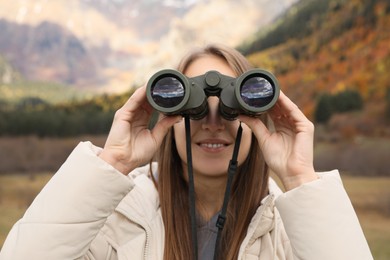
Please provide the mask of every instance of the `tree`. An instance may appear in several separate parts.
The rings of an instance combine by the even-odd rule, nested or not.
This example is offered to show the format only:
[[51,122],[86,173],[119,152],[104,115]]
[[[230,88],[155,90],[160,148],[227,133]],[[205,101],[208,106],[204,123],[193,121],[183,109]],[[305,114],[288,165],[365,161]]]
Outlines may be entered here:
[[319,123],[325,123],[329,120],[333,113],[332,96],[328,94],[324,94],[322,95],[321,95],[317,103],[315,110],[315,121]]
[[385,101],[386,103],[386,109],[385,113],[386,121],[389,122],[390,122],[390,87],[388,87],[386,93]]
[[340,92],[336,95],[333,98],[333,102],[334,110],[341,113],[356,110],[360,110],[363,106],[363,101],[359,93],[359,92],[352,90],[347,90]]
[[361,96],[358,91],[352,90],[345,90],[334,95],[326,94],[321,95],[317,103],[315,110],[315,121],[319,123],[326,123],[331,117],[333,113],[342,113],[362,109],[363,105],[363,100]]

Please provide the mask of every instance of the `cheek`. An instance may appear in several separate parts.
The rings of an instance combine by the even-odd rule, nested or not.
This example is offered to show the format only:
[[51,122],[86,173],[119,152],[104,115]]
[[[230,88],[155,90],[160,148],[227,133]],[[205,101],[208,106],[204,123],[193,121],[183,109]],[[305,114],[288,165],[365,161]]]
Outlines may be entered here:
[[[179,123],[178,123],[173,126],[175,142],[176,144],[176,148],[180,157],[182,161],[187,162],[186,140],[186,131],[184,119]],[[191,140],[194,133],[198,132],[201,126],[200,120],[198,121],[192,121],[191,119],[190,129],[191,127]]]
[[252,141],[252,133],[248,126],[242,124],[243,129],[239,152],[238,161],[239,164],[243,163],[247,157],[248,157]]
[[175,142],[176,144],[176,148],[181,159],[181,160],[186,161],[186,145],[185,134],[185,130],[184,119],[183,122],[178,123],[173,126]]

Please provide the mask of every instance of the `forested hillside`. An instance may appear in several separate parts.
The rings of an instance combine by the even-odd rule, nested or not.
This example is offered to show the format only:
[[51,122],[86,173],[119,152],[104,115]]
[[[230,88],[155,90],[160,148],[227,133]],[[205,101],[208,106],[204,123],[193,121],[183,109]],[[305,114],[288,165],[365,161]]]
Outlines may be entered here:
[[[318,123],[325,123],[333,129],[348,135],[356,134],[390,136],[389,126],[390,120],[390,45],[390,2],[385,0],[301,0],[269,27],[259,32],[239,47],[255,66],[271,70],[278,78],[283,89],[312,120]],[[85,101],[80,101],[73,91],[57,86],[47,86],[38,82],[24,82],[16,71],[0,60],[0,75],[2,80],[0,86],[0,135],[17,135],[36,134],[42,136],[63,136],[83,134],[96,134],[107,133],[115,110],[129,97],[132,91],[119,95],[104,95]],[[53,94],[52,89],[57,89],[57,95]],[[5,84],[4,80],[10,81]]]
[[[366,134],[389,134],[383,129],[390,120],[390,75],[390,2],[385,0],[301,0],[271,26],[257,34],[240,47],[241,51],[246,54],[255,66],[265,68],[274,72],[280,81],[283,90],[314,120],[318,122],[329,122],[339,126],[349,125],[350,131]],[[347,116],[337,114],[355,109],[361,112],[351,113]]]
[[102,134],[107,134],[110,128],[115,111],[122,105],[123,105],[133,91],[129,91],[120,95],[105,95],[97,96],[91,99],[68,101],[64,103],[59,103],[51,104],[44,100],[36,97],[24,98],[15,103],[11,104],[0,100],[0,135],[13,136],[36,135],[41,137],[48,136],[63,137],[87,134],[97,135]]

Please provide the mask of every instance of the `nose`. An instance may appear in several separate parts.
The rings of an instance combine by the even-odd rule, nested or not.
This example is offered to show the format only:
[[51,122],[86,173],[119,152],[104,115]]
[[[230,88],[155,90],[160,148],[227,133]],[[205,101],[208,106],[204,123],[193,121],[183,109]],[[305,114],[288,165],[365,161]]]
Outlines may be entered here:
[[224,121],[222,117],[220,116],[219,111],[219,98],[214,96],[212,96],[208,98],[208,109],[209,109],[208,113],[204,119],[202,119],[202,129],[207,130],[214,132],[216,132],[224,129],[225,127]]

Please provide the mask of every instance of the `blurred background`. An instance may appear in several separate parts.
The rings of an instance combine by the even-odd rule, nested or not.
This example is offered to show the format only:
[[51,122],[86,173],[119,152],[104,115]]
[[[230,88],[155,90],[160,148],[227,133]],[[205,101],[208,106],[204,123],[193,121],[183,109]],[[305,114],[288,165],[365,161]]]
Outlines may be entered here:
[[129,97],[137,87],[141,85],[158,69],[174,67],[181,56],[191,48],[213,42],[223,43],[237,48],[257,67],[269,70],[278,77],[282,89],[316,125],[315,148],[315,166],[318,171],[340,168],[344,184],[357,212],[375,259],[390,259],[390,126],[390,2],[385,0],[210,0],[22,0],[0,1],[0,247],[13,224],[21,217],[38,192],[60,166],[78,142],[88,140],[99,146],[103,145],[115,112]]

